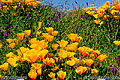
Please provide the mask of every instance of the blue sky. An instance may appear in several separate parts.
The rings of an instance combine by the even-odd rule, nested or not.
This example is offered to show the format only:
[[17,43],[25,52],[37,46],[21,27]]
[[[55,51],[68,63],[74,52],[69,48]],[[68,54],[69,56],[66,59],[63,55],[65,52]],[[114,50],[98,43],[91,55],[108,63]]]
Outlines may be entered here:
[[[111,1],[113,0],[68,0],[67,1],[66,7],[68,8],[69,6],[69,9],[73,8],[72,4],[77,7],[79,7],[79,5],[78,5],[79,3],[81,7],[83,4],[86,8],[87,7],[86,4],[86,2],[88,2],[88,6],[89,5],[94,3],[97,8],[101,6],[107,1],[113,2]],[[43,1],[51,2],[52,1],[53,5],[54,3],[53,7],[58,6],[60,3],[60,5],[64,5],[65,4],[65,0],[45,0],[41,0],[41,4],[42,2]],[[77,2],[77,3],[76,5],[75,1]],[[59,4],[58,5],[58,3],[59,3]]]

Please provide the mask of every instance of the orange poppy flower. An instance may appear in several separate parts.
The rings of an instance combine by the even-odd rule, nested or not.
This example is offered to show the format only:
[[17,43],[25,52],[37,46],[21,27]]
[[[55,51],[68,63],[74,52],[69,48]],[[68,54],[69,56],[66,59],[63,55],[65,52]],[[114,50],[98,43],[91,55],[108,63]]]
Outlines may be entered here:
[[98,70],[96,69],[91,69],[91,72],[94,76],[97,72],[98,74]]
[[0,43],[0,50],[2,47],[2,43]]
[[32,79],[36,79],[37,75],[36,71],[32,69],[31,69],[29,73],[28,72],[28,76]]
[[79,47],[78,49],[79,53],[83,53],[84,52],[84,48],[83,47]]
[[70,12],[70,9],[68,9],[68,12]]
[[89,5],[92,7],[93,7],[94,4]]
[[38,30],[41,28],[42,22],[38,22]]
[[17,56],[18,55],[13,54],[11,51],[10,53],[6,54],[6,57],[11,58],[13,58]]
[[70,60],[66,62],[69,66],[73,66],[75,63],[75,61],[74,60]]
[[31,65],[35,70],[37,70],[41,68],[42,66],[43,65],[39,63],[35,63]]
[[90,57],[93,61],[95,58],[94,54],[90,54]]
[[60,58],[65,59],[67,57],[67,53],[64,49],[60,49],[60,52],[58,54]]
[[104,18],[107,19],[109,18],[109,15],[105,15]]
[[82,39],[82,37],[78,36],[75,41],[78,42],[80,42]]
[[17,8],[17,6],[13,6],[13,9],[16,10]]
[[104,4],[109,5],[110,5],[110,1],[108,1]]
[[54,36],[48,35],[47,38],[48,41],[51,42],[53,40]]
[[106,11],[103,9],[100,10],[102,14],[103,13]]
[[88,52],[83,52],[82,54],[85,58],[88,54]]
[[52,35],[57,36],[58,32],[59,31],[54,31],[53,30]]
[[108,56],[101,54],[102,55],[98,56],[99,61],[102,62],[108,57]]
[[47,58],[42,61],[47,65],[51,65],[55,64],[55,62],[53,58],[49,58],[51,59]]
[[51,73],[47,75],[51,78],[54,78],[55,77],[55,73],[51,72],[49,72]]
[[67,58],[69,58],[69,59],[73,57],[75,54],[74,52],[67,52]]
[[26,60],[24,58],[20,58],[20,62],[21,64]]
[[28,37],[30,35],[31,31],[32,30],[25,30],[24,32]]
[[45,56],[48,52],[48,50],[43,50],[38,53],[39,55],[39,57],[38,57],[40,61],[44,59]]
[[119,46],[120,45],[120,41],[114,41],[113,43],[117,46]]
[[64,79],[66,76],[66,72],[63,72],[62,70],[58,72],[57,73],[57,74],[60,79]]
[[59,43],[61,48],[65,47],[68,43],[67,41],[63,40],[62,39],[60,43],[60,41],[56,42]]
[[15,67],[19,64],[16,64],[17,59],[15,58],[10,58],[8,60],[7,58],[7,62],[12,66]]
[[13,49],[15,47],[15,43],[11,43],[11,44],[8,45]]
[[0,7],[0,10],[2,10],[2,7]]
[[39,68],[37,71],[37,75],[41,75],[42,73],[42,68]]
[[78,43],[74,43],[67,45],[66,50],[73,51],[73,50],[76,51],[77,49]]
[[52,52],[51,54],[50,52],[48,55],[49,58],[52,58],[53,56]]
[[51,27],[47,28],[46,27],[47,33],[48,31],[51,35],[53,31],[53,28]]
[[19,39],[19,40],[23,40],[24,36],[24,33],[18,33],[17,36]]
[[116,10],[111,10],[111,14],[114,15],[115,15]]
[[8,67],[8,63],[3,63],[5,64],[0,65],[0,68],[4,70],[5,71],[7,71]]
[[112,6],[112,9],[116,9],[116,7],[114,6]]
[[76,34],[70,33],[72,34],[67,34],[68,38],[73,42],[77,39],[78,35]]
[[75,70],[76,73],[80,75],[84,73],[87,69],[86,67],[80,66]]
[[59,67],[60,66],[56,66],[53,68],[51,68],[52,71],[56,71]]
[[7,9],[7,6],[3,6],[4,9]]
[[103,17],[103,13],[99,13],[99,16],[102,17]]
[[87,66],[91,66],[91,65],[94,61],[91,59],[87,59],[85,60],[87,65]]
[[59,45],[57,44],[52,44],[52,48],[55,50],[57,50],[57,49]]
[[114,19],[118,19],[118,16],[114,16],[113,15]]
[[100,53],[101,52],[97,50],[93,50],[93,53],[96,58]]
[[40,4],[40,1],[36,1],[37,4]]
[[6,39],[6,41],[10,44],[12,42],[14,42],[14,40],[12,39]]
[[39,37],[41,33],[42,32],[38,31],[36,33]]
[[98,24],[100,23],[100,20],[94,20],[95,23]]
[[33,50],[29,50],[29,54],[27,54],[27,61],[29,61],[31,63],[35,63],[38,58],[39,55],[35,49],[31,49]]

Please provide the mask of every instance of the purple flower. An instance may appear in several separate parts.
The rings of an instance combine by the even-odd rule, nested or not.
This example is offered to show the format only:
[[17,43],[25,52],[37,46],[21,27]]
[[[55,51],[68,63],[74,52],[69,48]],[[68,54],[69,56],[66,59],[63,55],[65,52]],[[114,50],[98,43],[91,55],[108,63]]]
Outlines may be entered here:
[[100,25],[97,25],[97,29],[98,27]]
[[79,24],[79,28],[80,30],[80,26]]
[[77,29],[77,26],[75,26],[75,29]]
[[58,60],[59,66],[60,64],[60,60]]
[[30,5],[30,8],[32,8],[32,5]]
[[112,64],[110,64],[110,67],[112,67]]
[[69,67],[71,71],[72,68],[73,67]]
[[82,54],[80,60],[81,62],[82,60]]
[[17,1],[16,4],[17,6]]
[[100,62],[99,61],[98,66],[100,66]]
[[28,36],[26,39],[28,43]]
[[29,17],[29,14],[27,14],[27,17]]
[[3,3],[3,6],[5,6],[5,3]]
[[31,30],[31,35],[33,38],[33,34]]
[[115,67],[112,67],[112,70],[109,72],[112,73],[113,72],[114,74]]
[[2,3],[1,5],[1,9],[3,9]]
[[112,53],[112,50],[111,51]]
[[83,16],[84,19],[86,16]]
[[45,60],[47,57],[47,55],[45,55]]
[[12,27],[13,29],[13,27],[10,23],[10,27]]
[[0,58],[2,58],[1,55]]
[[6,33],[4,33],[4,37],[6,40]]
[[120,63],[120,57],[118,57],[118,63]]
[[79,16],[82,18],[83,16],[84,15]]
[[116,67],[115,75],[115,77],[118,72],[118,69]]
[[53,59],[56,60],[55,56]]
[[4,21],[7,23],[7,20]]
[[5,42],[4,41],[3,46],[5,46]]
[[64,33],[62,34],[65,34],[65,30]]
[[0,71],[3,72],[3,70]]
[[27,42],[25,42],[25,44],[28,48],[27,43]]
[[76,66],[79,67],[79,64],[77,62]]
[[119,68],[120,66],[120,61],[119,63]]
[[7,34],[9,31],[9,29],[7,29]]
[[7,30],[7,25],[6,28]]
[[52,20],[53,22],[53,18],[51,18]]
[[58,16],[56,16],[56,22],[58,20]]

